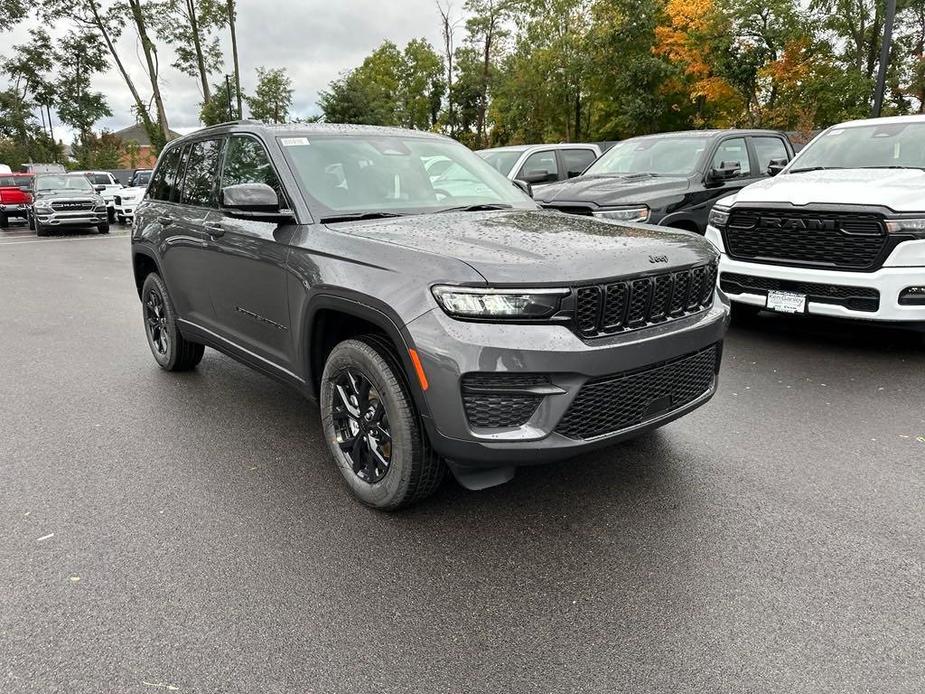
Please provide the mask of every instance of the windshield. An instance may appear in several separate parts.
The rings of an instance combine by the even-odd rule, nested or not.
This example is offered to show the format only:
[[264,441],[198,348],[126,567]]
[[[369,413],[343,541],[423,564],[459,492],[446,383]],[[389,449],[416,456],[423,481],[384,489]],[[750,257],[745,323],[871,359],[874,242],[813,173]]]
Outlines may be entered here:
[[525,151],[525,147],[518,149],[490,150],[483,150],[475,153],[479,156],[500,173],[505,176],[509,174],[521,155]]
[[509,181],[469,150],[456,142],[428,137],[400,136],[363,137],[314,134],[307,137],[280,137],[280,141],[305,193],[326,210],[327,215],[370,213],[412,214],[439,211],[455,207],[487,205],[533,209],[536,205]]
[[43,175],[36,177],[35,184],[35,192],[66,191],[94,192],[93,186],[84,174],[71,174],[69,175]]
[[794,173],[804,169],[827,168],[925,168],[925,122],[907,123],[884,122],[877,124],[848,127],[835,127],[825,132],[803,150],[794,162],[788,173]]
[[0,187],[16,187],[25,190],[31,190],[32,181],[31,177],[18,175],[0,175]]
[[630,139],[619,143],[609,150],[586,170],[584,175],[645,174],[687,176],[697,170],[700,159],[709,141],[707,137],[670,137],[646,137]]
[[150,171],[146,172],[141,172],[136,174],[133,180],[133,186],[147,186],[150,181],[151,176],[151,172]]

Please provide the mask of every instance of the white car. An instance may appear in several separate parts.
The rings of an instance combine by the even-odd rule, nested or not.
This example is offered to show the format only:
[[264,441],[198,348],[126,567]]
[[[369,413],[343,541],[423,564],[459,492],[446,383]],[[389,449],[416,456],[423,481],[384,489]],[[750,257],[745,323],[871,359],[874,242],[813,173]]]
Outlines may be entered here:
[[531,184],[535,188],[578,176],[589,166],[601,156],[602,150],[599,145],[591,143],[569,143],[565,144],[509,146],[476,151],[476,154],[485,160],[503,175],[512,180],[520,180]]
[[133,181],[135,185],[123,188],[114,196],[114,210],[116,219],[122,224],[130,223],[134,220],[135,210],[138,204],[140,203],[144,196],[151,178],[151,171],[140,171],[133,176]]
[[909,324],[925,329],[925,115],[848,122],[829,128],[814,139],[788,165],[772,162],[770,170],[779,169],[777,175],[746,187],[735,194],[720,200],[712,209],[706,235],[721,253],[720,287],[733,302],[734,312],[767,310]]
[[112,222],[115,217],[114,203],[115,195],[123,189],[123,185],[110,173],[105,171],[76,171],[72,173],[77,173],[85,175],[94,186],[96,190],[99,194],[106,202],[108,210],[109,221]]

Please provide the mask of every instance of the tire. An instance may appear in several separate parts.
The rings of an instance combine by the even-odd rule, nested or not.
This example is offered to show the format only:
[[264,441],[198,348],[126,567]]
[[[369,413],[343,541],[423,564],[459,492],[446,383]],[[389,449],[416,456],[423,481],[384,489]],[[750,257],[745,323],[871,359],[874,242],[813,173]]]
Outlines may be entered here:
[[165,284],[158,274],[152,272],[146,277],[142,289],[142,312],[148,344],[157,363],[166,371],[185,371],[193,369],[202,359],[204,352],[204,345],[187,340],[180,333],[176,324],[176,314],[169,297]]
[[29,213],[27,217],[28,226],[29,230],[35,230],[35,222],[33,217],[31,213]]
[[120,225],[124,225],[126,222],[126,217],[122,215],[117,215],[117,220]]
[[[378,510],[390,511],[413,504],[433,494],[444,478],[446,466],[429,444],[400,365],[386,341],[376,336],[364,336],[342,342],[333,349],[326,362],[321,385],[320,404],[323,431],[332,456],[347,485],[359,501]],[[359,384],[352,391],[362,397],[352,401],[353,417],[340,393],[351,391],[351,383]],[[374,442],[379,454],[369,465]],[[350,420],[365,429],[351,430]],[[364,404],[362,380],[368,384]],[[372,418],[363,417],[363,413],[372,413]],[[371,433],[366,437],[362,436],[363,431]]]
[[100,234],[110,234],[110,224],[107,222],[97,225],[97,229]]
[[9,220],[6,214],[0,212],[0,228],[5,229],[9,228]]
[[107,222],[111,224],[115,219],[115,211],[113,207],[107,207]]
[[40,237],[44,237],[50,235],[49,229],[37,220],[33,220],[33,224],[36,235]]

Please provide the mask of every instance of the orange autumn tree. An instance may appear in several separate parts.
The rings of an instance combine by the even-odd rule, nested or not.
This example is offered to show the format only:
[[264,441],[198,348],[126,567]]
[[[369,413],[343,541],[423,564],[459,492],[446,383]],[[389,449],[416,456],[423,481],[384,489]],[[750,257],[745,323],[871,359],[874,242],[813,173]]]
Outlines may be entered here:
[[712,62],[714,47],[719,43],[718,38],[729,30],[728,22],[716,6],[714,0],[668,0],[665,9],[666,24],[656,27],[654,53],[666,59],[677,69],[677,76],[669,83],[670,88],[685,92],[696,106],[695,126],[709,124],[722,127],[734,124],[742,110],[742,100],[733,86],[715,71]]

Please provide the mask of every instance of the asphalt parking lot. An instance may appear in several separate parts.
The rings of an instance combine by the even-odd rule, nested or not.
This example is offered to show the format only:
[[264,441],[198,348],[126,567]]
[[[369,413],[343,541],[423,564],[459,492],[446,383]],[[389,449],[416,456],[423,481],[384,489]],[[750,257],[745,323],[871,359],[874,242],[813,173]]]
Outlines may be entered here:
[[158,369],[147,348],[130,269],[127,232],[114,227],[112,236],[79,235],[38,239],[22,228],[0,233],[0,678],[3,692],[722,692],[922,692],[925,675],[925,350],[909,333],[767,315],[729,332],[720,392],[709,405],[652,435],[575,461],[523,470],[507,485],[476,494],[448,483],[427,503],[393,516],[366,510],[352,500],[323,449],[316,408],[288,389],[210,350],[196,372],[174,376]]

